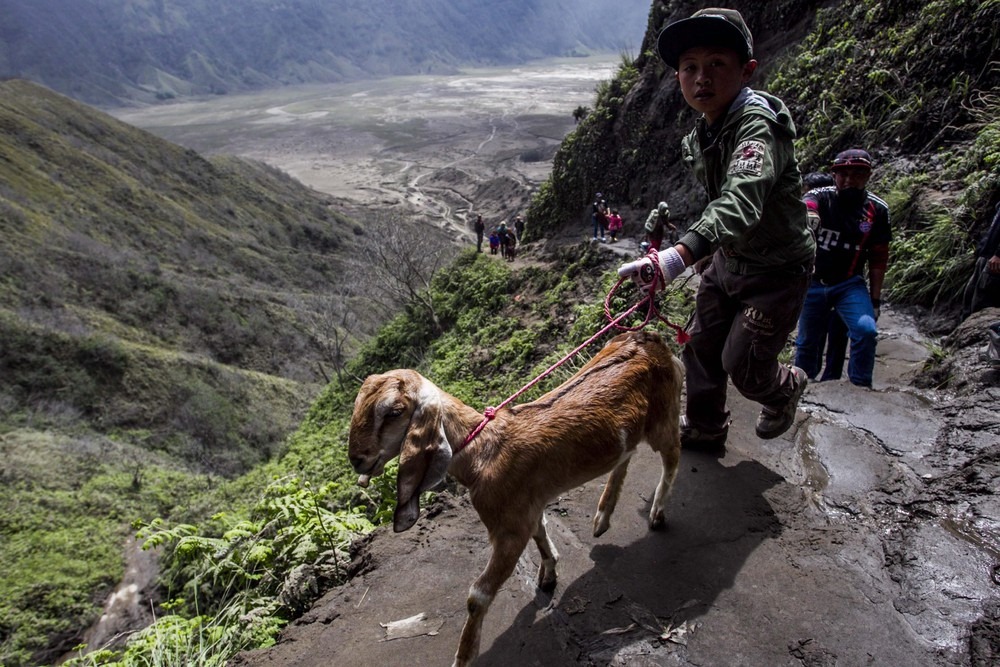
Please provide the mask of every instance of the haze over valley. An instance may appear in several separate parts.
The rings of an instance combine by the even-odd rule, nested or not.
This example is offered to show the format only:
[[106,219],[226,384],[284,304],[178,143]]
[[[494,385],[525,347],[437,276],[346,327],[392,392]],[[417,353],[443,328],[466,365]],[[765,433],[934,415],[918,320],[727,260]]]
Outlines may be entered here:
[[[476,212],[493,219],[525,207],[528,195],[548,176],[555,149],[575,124],[573,110],[592,103],[596,85],[611,78],[621,58],[611,55],[537,62],[512,68],[474,69],[451,75],[399,77],[350,83],[284,87],[262,92],[217,96],[153,106],[111,109],[117,118],[201,153],[238,155],[276,166],[309,186],[362,208],[395,208],[414,218],[450,228],[458,241],[468,235],[467,218]],[[492,201],[481,189],[492,182],[508,192],[507,201]]]

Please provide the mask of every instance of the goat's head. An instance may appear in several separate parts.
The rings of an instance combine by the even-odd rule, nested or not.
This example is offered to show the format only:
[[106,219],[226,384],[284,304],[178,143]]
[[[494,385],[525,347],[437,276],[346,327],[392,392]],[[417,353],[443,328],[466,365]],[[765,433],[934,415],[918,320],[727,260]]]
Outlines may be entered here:
[[358,484],[366,487],[370,477],[381,474],[386,463],[396,456],[401,456],[397,482],[397,506],[394,515],[394,531],[399,532],[411,528],[419,514],[419,494],[443,480],[451,458],[451,449],[445,435],[442,418],[441,391],[415,371],[403,369],[367,377],[356,398],[349,436],[349,459],[356,472],[360,473]]

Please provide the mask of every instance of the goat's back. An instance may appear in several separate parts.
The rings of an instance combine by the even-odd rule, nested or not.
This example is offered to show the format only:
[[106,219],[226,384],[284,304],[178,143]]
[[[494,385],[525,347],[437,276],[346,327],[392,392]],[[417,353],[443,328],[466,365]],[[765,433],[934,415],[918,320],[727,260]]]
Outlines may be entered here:
[[[480,435],[483,446],[492,452],[488,474],[499,479],[536,479],[560,491],[574,487],[610,470],[642,441],[649,442],[656,450],[677,439],[666,437],[669,429],[678,430],[682,376],[681,367],[659,335],[652,332],[631,332],[615,337],[589,362],[568,380],[535,401],[499,412],[493,424]],[[530,473],[532,469],[546,472],[542,476]]]
[[621,334],[610,341],[582,368],[564,383],[533,402],[512,408],[511,412],[520,418],[526,411],[557,406],[559,414],[569,410],[580,411],[590,408],[619,406],[626,409],[649,403],[651,407],[664,402],[679,389],[681,380],[679,364],[660,336],[656,332],[639,331]]

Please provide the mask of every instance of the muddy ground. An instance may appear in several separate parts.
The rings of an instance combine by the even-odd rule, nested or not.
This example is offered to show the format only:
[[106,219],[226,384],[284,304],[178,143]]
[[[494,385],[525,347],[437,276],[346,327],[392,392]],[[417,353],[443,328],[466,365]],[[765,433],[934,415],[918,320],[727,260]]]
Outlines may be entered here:
[[[547,596],[534,588],[538,554],[530,545],[486,617],[480,665],[685,665],[728,666],[997,665],[1000,661],[1000,376],[978,359],[986,323],[1000,318],[1000,311],[980,313],[943,341],[920,336],[915,315],[892,310],[883,308],[874,390],[857,389],[845,381],[810,384],[791,432],[775,441],[761,441],[752,433],[757,408],[731,392],[734,423],[725,457],[685,452],[669,510],[669,530],[650,534],[645,525],[646,510],[659,467],[648,451],[637,455],[610,531],[597,540],[590,535],[592,514],[603,480],[596,480],[552,502],[547,511],[550,532],[561,555],[557,591]],[[467,244],[469,215],[483,211],[489,225],[522,208],[548,171],[552,152],[572,125],[571,109],[589,103],[601,72],[581,63],[535,71],[392,82],[391,90],[370,84],[334,94],[317,88],[293,98],[275,93],[129,111],[115,114],[199,151],[243,154],[275,164],[349,207],[401,207]],[[465,593],[489,557],[485,532],[465,497],[443,494],[410,531],[397,535],[381,528],[356,548],[352,581],[330,592],[284,632],[278,646],[234,658],[239,667],[449,665],[465,615]],[[932,353],[944,359],[932,374],[920,371]],[[607,251],[628,254],[636,247],[632,238]]]

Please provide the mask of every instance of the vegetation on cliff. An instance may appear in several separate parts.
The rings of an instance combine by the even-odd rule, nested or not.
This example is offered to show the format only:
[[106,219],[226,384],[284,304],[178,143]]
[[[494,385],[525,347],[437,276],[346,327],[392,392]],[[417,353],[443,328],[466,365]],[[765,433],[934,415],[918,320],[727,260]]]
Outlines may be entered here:
[[[871,1],[823,6],[808,1],[772,3],[762,12],[755,3],[733,3],[750,22],[762,67],[753,86],[776,93],[789,105],[801,134],[796,146],[802,172],[825,169],[835,153],[847,146],[864,146],[876,157],[877,169],[869,187],[889,201],[895,232],[886,295],[896,303],[948,308],[956,301],[971,265],[973,248],[1000,198],[1000,71],[994,59],[1000,45],[1000,2],[967,0],[908,1],[889,4]],[[542,222],[541,235],[577,223],[594,192],[600,190],[619,204],[640,212],[662,198],[669,199],[674,220],[693,222],[705,199],[679,162],[679,142],[694,122],[673,77],[654,52],[655,37],[664,24],[693,13],[696,2],[655,3],[642,52],[633,59],[625,57],[616,77],[600,90],[594,106],[564,142],[555,158],[551,177],[533,203],[529,216]]]

